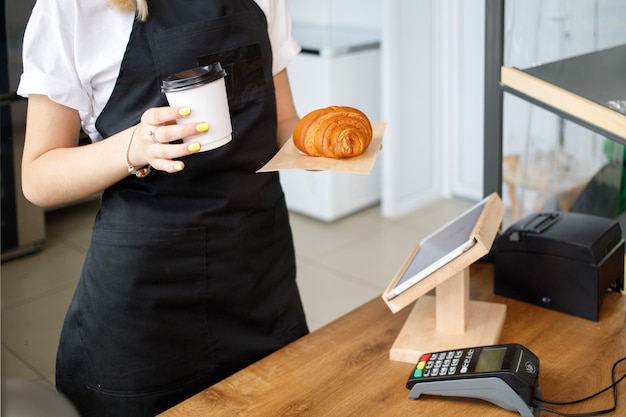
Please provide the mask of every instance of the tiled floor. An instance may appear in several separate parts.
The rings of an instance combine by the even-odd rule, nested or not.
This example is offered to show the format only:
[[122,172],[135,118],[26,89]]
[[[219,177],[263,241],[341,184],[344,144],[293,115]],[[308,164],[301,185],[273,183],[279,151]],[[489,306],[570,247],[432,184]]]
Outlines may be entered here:
[[[453,200],[442,200],[398,219],[381,218],[379,206],[375,206],[332,223],[326,223],[293,213],[291,217],[298,263],[298,280],[310,328],[314,330],[381,294],[409,253],[421,238],[447,222],[471,206],[472,202]],[[47,213],[48,246],[40,253],[6,262],[1,265],[2,319],[2,377],[44,381],[54,385],[54,365],[57,342],[63,318],[79,276],[91,233],[91,225],[98,203],[93,201]]]

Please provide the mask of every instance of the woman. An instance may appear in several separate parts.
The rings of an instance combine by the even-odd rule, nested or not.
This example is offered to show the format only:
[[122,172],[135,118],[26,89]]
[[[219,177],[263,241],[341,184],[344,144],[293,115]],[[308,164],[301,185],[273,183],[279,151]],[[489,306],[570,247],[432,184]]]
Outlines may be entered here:
[[[24,70],[18,92],[29,97],[26,140],[23,161],[23,193],[34,203],[44,206],[68,202],[102,192],[102,200],[83,271],[64,323],[57,358],[57,388],[75,404],[82,416],[147,416],[157,414],[308,332],[296,284],[293,244],[282,190],[276,173],[255,174],[289,137],[297,121],[285,67],[299,50],[291,33],[286,0],[229,0],[175,2],[163,0],[131,0],[49,0],[36,3],[24,38]],[[197,124],[180,123],[194,108],[168,106],[160,87],[163,78],[194,66],[218,60],[225,67],[234,139],[225,146],[206,152],[198,152],[200,144],[176,140],[208,129],[212,120]],[[93,144],[77,147],[80,127],[91,137]]]

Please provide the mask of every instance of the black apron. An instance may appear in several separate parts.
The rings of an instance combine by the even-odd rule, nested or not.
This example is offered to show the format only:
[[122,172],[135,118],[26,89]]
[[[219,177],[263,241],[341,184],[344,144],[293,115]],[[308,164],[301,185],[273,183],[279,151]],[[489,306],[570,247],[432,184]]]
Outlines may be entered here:
[[270,46],[264,14],[253,0],[186,1],[183,6],[170,0],[151,0],[148,22],[134,24],[115,88],[95,126],[105,138],[138,123],[146,108],[168,105],[160,89],[161,80],[178,71],[220,60],[225,69],[234,140],[221,148],[184,157],[185,170],[174,175],[155,170],[144,179],[131,175],[104,191],[82,275],[64,323],[57,359],[57,388],[73,401],[83,416],[153,416],[307,333],[307,329],[295,279],[294,250],[283,193],[276,173],[260,174],[255,173],[276,151],[276,111]]

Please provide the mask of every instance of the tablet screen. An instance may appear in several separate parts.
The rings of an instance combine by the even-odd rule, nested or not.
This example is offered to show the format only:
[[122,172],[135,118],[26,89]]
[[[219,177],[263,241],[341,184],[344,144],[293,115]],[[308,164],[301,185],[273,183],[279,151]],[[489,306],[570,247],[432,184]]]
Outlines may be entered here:
[[489,198],[483,200],[462,214],[421,241],[419,250],[400,279],[389,294],[389,300],[460,255],[472,246],[475,241],[470,236]]

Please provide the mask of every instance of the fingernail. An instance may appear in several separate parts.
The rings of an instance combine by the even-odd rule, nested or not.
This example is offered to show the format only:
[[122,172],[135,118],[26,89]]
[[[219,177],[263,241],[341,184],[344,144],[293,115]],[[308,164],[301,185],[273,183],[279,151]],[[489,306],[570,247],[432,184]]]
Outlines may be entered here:
[[205,132],[209,130],[209,126],[208,123],[201,123],[197,125],[196,126],[196,131],[199,132]]
[[194,143],[193,143],[188,146],[188,150],[191,152],[199,151],[201,148],[201,147],[200,143],[196,143],[198,142]]
[[182,171],[183,169],[183,165],[182,163],[178,163],[174,165],[174,169],[177,171]]
[[179,114],[182,116],[187,116],[191,114],[191,110],[190,107],[184,107],[180,109],[179,110]]

